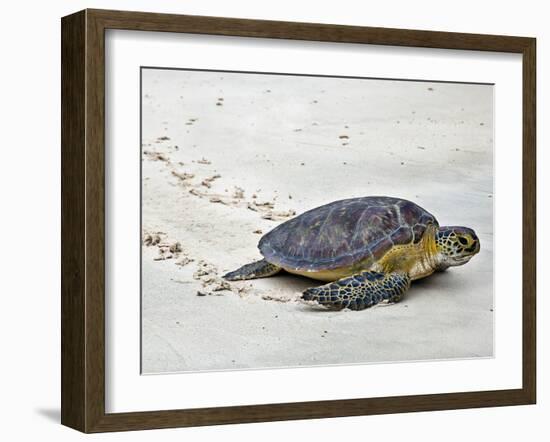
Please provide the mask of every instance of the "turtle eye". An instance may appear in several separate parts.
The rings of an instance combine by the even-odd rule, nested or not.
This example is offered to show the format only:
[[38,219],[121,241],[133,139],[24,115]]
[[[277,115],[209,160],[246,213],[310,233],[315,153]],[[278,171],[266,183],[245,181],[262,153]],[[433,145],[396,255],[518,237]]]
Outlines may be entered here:
[[468,243],[467,239],[465,237],[459,236],[458,238],[459,242],[463,245],[467,245]]

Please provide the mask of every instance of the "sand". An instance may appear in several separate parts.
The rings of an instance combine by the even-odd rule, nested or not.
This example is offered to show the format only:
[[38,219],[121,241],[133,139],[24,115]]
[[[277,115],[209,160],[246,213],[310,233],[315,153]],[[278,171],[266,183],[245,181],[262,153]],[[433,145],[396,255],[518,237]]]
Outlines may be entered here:
[[[260,368],[484,357],[493,356],[493,161],[492,86],[476,85],[195,72],[143,69],[142,145],[142,227],[144,244],[142,258],[142,373]],[[333,200],[368,195],[396,196],[412,200],[436,216],[441,225],[464,225],[475,229],[481,241],[481,252],[468,264],[414,283],[400,303],[361,311],[329,311],[299,302],[299,293],[317,282],[289,275],[250,281],[224,283],[219,276],[261,256],[256,247],[261,235],[296,214]]]

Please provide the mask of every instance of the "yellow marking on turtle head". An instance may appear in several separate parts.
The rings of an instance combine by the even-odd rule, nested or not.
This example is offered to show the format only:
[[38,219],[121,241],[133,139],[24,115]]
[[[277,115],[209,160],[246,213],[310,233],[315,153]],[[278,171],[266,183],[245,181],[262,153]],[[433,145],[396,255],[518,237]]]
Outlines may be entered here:
[[410,275],[411,279],[417,279],[428,276],[434,272],[436,268],[436,261],[438,253],[435,238],[436,227],[430,224],[425,231],[420,242],[415,244],[411,241],[410,243],[401,245],[395,245],[378,261],[379,271],[388,272],[396,272],[394,271],[404,272]]

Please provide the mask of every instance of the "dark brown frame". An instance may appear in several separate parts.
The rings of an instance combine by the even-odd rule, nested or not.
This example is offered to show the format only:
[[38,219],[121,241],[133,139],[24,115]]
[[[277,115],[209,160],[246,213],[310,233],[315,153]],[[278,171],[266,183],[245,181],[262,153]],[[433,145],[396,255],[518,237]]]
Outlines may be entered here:
[[[302,23],[100,10],[85,10],[62,18],[62,376],[62,423],[84,432],[98,432],[347,416],[528,404],[534,404],[536,399],[536,97],[536,42],[534,38]],[[520,389],[308,402],[107,414],[105,408],[105,305],[104,301],[105,191],[104,169],[105,137],[104,33],[105,29],[119,29],[350,43],[503,52],[522,54],[523,65],[523,385]]]

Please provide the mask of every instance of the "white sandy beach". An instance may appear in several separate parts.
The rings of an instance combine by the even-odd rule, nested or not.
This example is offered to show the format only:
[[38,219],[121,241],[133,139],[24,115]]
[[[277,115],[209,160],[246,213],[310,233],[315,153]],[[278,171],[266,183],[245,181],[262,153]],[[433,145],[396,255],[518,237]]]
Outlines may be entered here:
[[[142,141],[142,227],[145,241],[142,258],[142,373],[280,367],[484,357],[493,356],[493,87],[474,85],[145,69],[143,74]],[[481,240],[481,252],[468,264],[415,282],[400,303],[358,311],[326,311],[296,301],[301,291],[319,282],[288,275],[223,285],[220,275],[261,257],[256,247],[261,235],[295,214],[335,200],[368,195],[388,195],[412,200],[436,216],[441,225],[463,225],[473,228]]]

